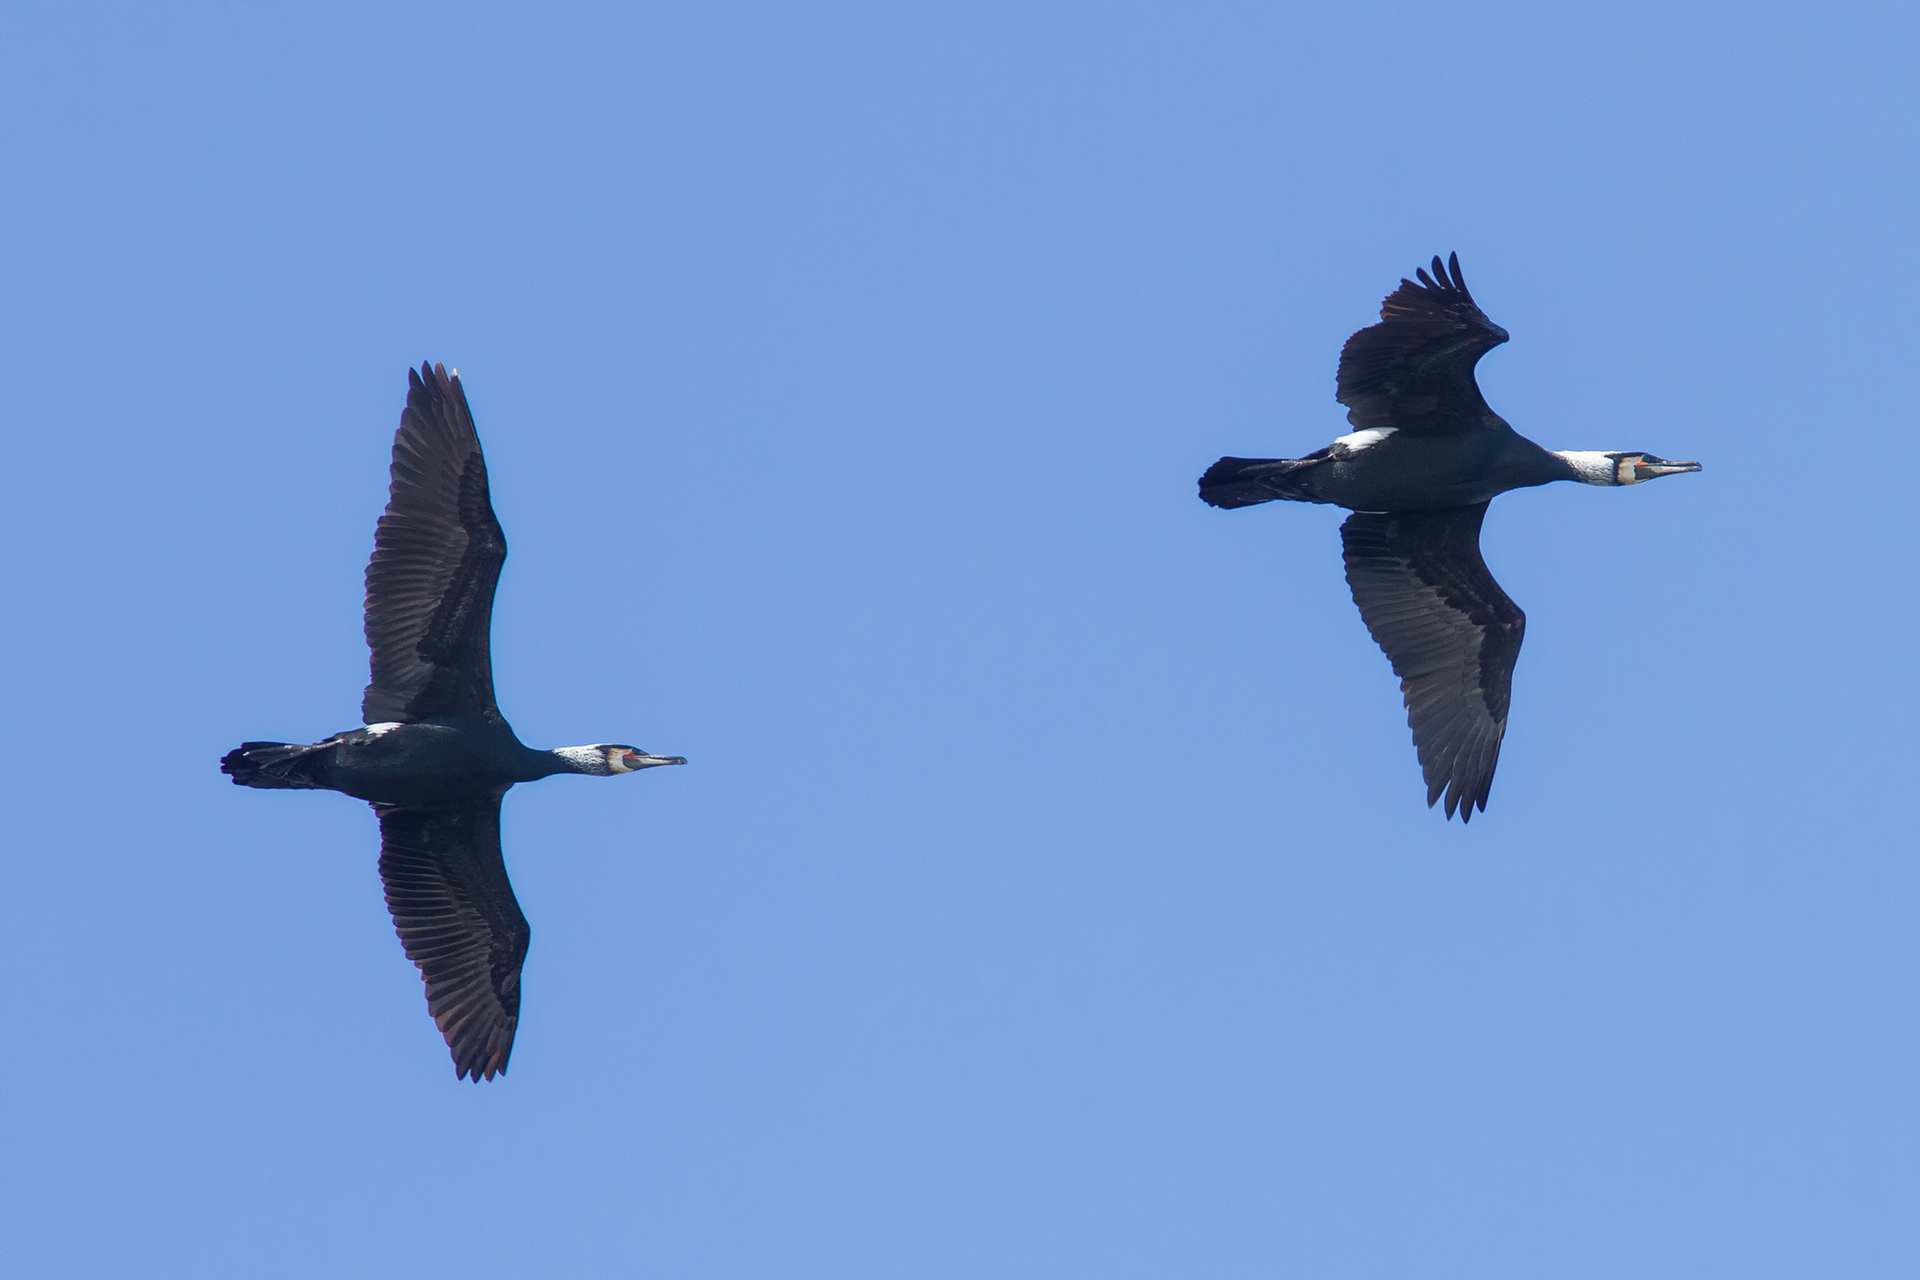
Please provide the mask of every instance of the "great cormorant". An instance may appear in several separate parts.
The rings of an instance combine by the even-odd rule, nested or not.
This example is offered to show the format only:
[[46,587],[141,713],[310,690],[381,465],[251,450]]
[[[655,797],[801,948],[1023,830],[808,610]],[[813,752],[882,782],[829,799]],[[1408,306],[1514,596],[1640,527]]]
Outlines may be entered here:
[[1609,488],[1701,469],[1697,462],[1672,462],[1644,452],[1548,451],[1519,435],[1487,405],[1474,378],[1479,358],[1509,337],[1474,304],[1455,255],[1406,280],[1382,302],[1381,322],[1352,334],[1340,354],[1335,391],[1355,431],[1300,459],[1222,458],[1200,477],[1200,497],[1216,507],[1235,508],[1279,499],[1340,505],[1353,511],[1341,528],[1347,580],[1364,622],[1399,676],[1431,807],[1444,793],[1446,814],[1469,820],[1475,806],[1484,811],[1507,719],[1512,671],[1521,645],[1526,617],[1491,578],[1477,541],[1489,500],[1508,490],[1570,479]]
[[402,948],[422,973],[430,1013],[450,1048],[458,1078],[489,1079],[506,1070],[519,1014],[521,972],[530,934],[504,867],[499,830],[500,801],[510,786],[562,773],[607,776],[686,761],[613,743],[535,751],[521,744],[495,704],[490,655],[490,615],[507,545],[490,503],[486,466],[460,379],[439,365],[409,371],[410,389],[393,446],[390,497],[366,572],[365,627],[373,677],[362,698],[364,726],[312,744],[248,742],[222,758],[221,767],[237,784],[265,789],[331,789],[372,803],[381,828],[380,874]]

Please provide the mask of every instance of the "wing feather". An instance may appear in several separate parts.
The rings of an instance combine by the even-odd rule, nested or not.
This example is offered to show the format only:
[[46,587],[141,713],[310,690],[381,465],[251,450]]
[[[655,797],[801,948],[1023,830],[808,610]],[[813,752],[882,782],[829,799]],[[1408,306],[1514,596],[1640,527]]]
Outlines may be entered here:
[[1454,254],[1444,266],[1436,256],[1431,277],[1424,269],[1417,271],[1418,282],[1406,280],[1382,302],[1381,322],[1352,334],[1341,352],[1335,398],[1349,409],[1349,421],[1358,429],[1383,428],[1436,433],[1505,423],[1489,408],[1474,379],[1474,366],[1485,353],[1509,338],[1505,330],[1490,321],[1470,296]]
[[1524,635],[1525,617],[1487,571],[1477,542],[1487,504],[1414,512],[1352,514],[1341,528],[1348,584],[1366,625],[1399,676],[1431,807],[1444,795],[1446,814],[1468,820],[1476,807],[1484,812],[1507,720],[1512,672]]
[[490,1079],[506,1070],[516,1029],[520,1002],[520,975],[531,934],[508,881],[500,844],[498,796],[473,807],[429,810],[377,808],[382,832],[380,867],[386,899],[405,952],[421,971],[430,1013],[449,1046],[458,1078]]
[[507,547],[491,505],[485,462],[460,380],[437,365],[409,372],[409,395],[393,447],[389,504],[376,529],[375,548],[366,571],[365,631],[371,654],[371,681],[362,700],[365,723],[411,722],[439,715],[483,715],[495,711],[489,639],[492,602]]

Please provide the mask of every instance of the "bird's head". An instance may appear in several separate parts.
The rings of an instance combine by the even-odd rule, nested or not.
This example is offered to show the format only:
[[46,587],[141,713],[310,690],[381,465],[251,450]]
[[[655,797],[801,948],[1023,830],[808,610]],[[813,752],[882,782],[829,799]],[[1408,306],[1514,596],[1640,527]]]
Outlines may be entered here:
[[1615,460],[1616,484],[1627,485],[1669,475],[1701,471],[1701,464],[1691,461],[1670,461],[1651,454],[1636,452],[1610,454]]
[[570,771],[597,776],[607,776],[632,772],[655,766],[686,764],[685,757],[654,755],[625,744],[603,744],[578,747],[559,748],[552,753],[566,761]]
[[604,753],[609,773],[617,774],[637,771],[646,768],[665,765],[685,765],[685,757],[654,755],[624,744],[599,744],[598,749]]
[[1701,471],[1701,464],[1689,461],[1671,461],[1645,452],[1560,451],[1557,456],[1567,463],[1575,478],[1585,483],[1609,487],[1635,484],[1662,476]]

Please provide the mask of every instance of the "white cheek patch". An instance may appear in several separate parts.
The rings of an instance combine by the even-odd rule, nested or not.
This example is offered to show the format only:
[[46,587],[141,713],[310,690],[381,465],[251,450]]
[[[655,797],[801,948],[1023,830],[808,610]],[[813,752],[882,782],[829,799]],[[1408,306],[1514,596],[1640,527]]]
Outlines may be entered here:
[[626,764],[624,759],[626,752],[607,751],[605,756],[611,771],[616,774],[634,771],[631,767]]
[[1383,441],[1396,432],[1398,428],[1369,428],[1340,437],[1333,441],[1333,445],[1345,447],[1349,454],[1357,454]]
[[1630,457],[1618,460],[1616,475],[1616,483],[1620,485],[1627,485],[1639,482],[1639,478],[1636,473],[1636,458]]

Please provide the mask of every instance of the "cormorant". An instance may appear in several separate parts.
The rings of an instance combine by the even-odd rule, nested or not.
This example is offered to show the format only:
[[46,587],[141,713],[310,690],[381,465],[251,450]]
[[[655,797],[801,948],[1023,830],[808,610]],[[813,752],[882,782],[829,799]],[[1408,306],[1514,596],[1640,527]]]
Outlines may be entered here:
[[503,863],[499,825],[501,799],[511,786],[562,773],[607,776],[686,761],[613,743],[535,751],[521,744],[495,704],[489,638],[492,600],[507,548],[490,501],[485,461],[458,373],[425,365],[409,373],[410,389],[393,446],[390,497],[366,572],[365,626],[373,677],[362,698],[364,726],[309,744],[248,742],[223,757],[220,768],[237,784],[265,789],[331,789],[372,803],[382,831],[380,869],[387,903],[406,954],[421,971],[430,1013],[449,1046],[458,1077],[487,1080],[506,1070],[519,1014],[521,970],[530,936]]
[[1484,811],[1508,715],[1511,675],[1523,638],[1525,616],[1490,576],[1477,541],[1489,500],[1508,490],[1568,479],[1609,488],[1702,469],[1697,462],[1672,462],[1644,452],[1548,451],[1519,435],[1487,405],[1474,378],[1479,358],[1510,336],[1475,305],[1453,255],[1401,283],[1382,303],[1380,322],[1352,334],[1340,354],[1335,391],[1355,431],[1300,459],[1222,458],[1199,478],[1200,497],[1215,507],[1236,508],[1279,499],[1340,505],[1353,511],[1341,527],[1347,581],[1366,625],[1399,676],[1431,807],[1444,794],[1446,816],[1469,820],[1475,805]]

